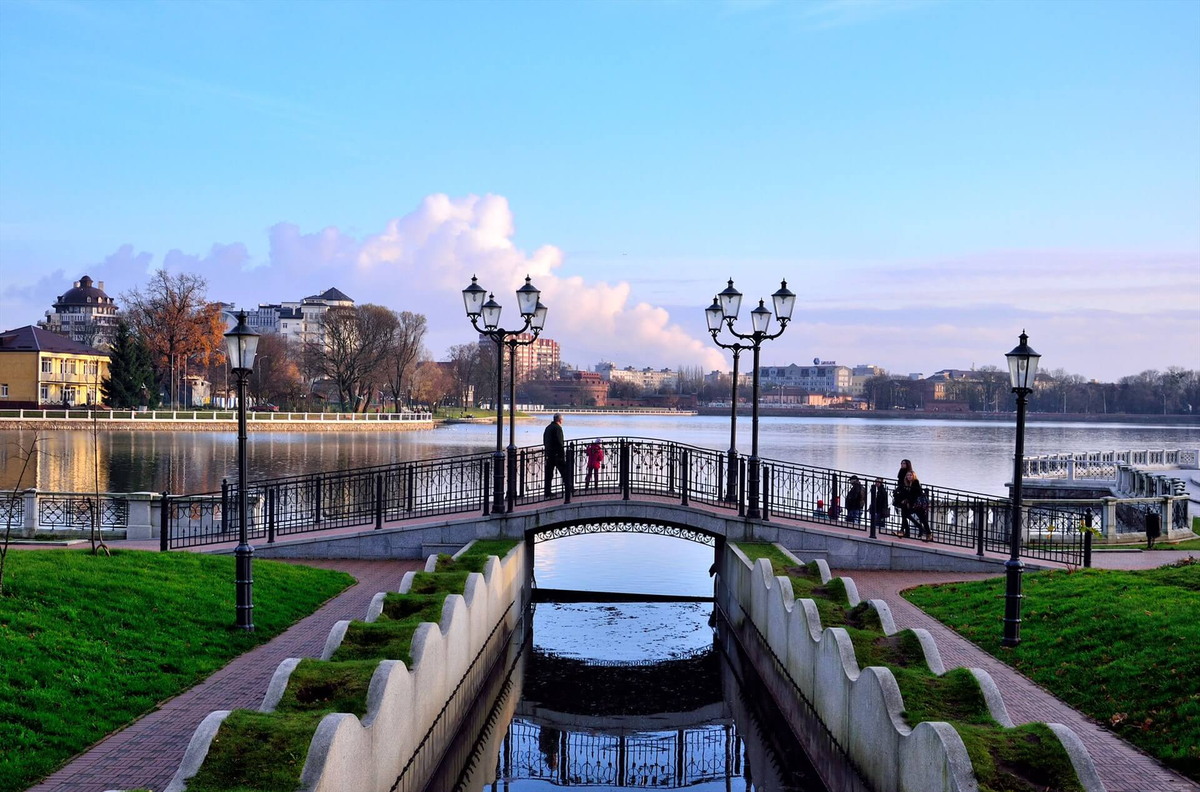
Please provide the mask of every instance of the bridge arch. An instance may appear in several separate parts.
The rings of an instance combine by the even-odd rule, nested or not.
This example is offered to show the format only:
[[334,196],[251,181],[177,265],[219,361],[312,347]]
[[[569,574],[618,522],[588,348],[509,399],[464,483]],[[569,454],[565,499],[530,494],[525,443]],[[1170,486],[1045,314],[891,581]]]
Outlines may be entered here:
[[633,517],[614,517],[610,518],[583,518],[530,529],[526,533],[527,540],[536,545],[559,538],[608,533],[643,534],[678,538],[713,547],[724,539],[723,535],[694,526],[677,522]]

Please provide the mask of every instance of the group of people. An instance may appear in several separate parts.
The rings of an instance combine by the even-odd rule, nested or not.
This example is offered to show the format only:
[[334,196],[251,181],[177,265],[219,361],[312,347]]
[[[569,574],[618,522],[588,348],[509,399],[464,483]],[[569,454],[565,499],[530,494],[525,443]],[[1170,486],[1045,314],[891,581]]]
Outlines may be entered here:
[[[868,489],[856,474],[850,477],[844,512],[848,523],[860,523],[865,512],[873,528],[884,529],[893,507],[899,509],[901,520],[900,536],[911,537],[911,528],[916,525],[919,537],[925,541],[933,540],[929,520],[929,500],[909,459],[902,459],[896,478],[896,486],[890,494],[883,478],[876,478]],[[543,439],[546,454],[545,483],[546,496],[549,497],[553,472],[558,471],[568,491],[573,489],[571,474],[566,456],[561,414],[555,414],[544,432]],[[599,441],[592,441],[585,449],[586,465],[585,490],[598,486],[600,473],[605,457],[604,449]],[[823,500],[818,500],[812,516],[820,519],[842,520],[843,512],[840,497],[835,495],[827,508]]]
[[[918,537],[926,541],[933,540],[929,522],[929,500],[909,459],[903,459],[897,474],[895,488],[890,494],[883,478],[876,478],[868,490],[861,479],[855,475],[850,476],[844,512],[846,522],[859,524],[865,511],[872,527],[882,530],[891,514],[891,508],[899,508],[901,519],[900,536],[911,537],[911,527],[916,526],[918,530]],[[828,508],[823,500],[818,500],[812,516],[821,519],[842,520],[843,512],[840,496],[834,495]]]

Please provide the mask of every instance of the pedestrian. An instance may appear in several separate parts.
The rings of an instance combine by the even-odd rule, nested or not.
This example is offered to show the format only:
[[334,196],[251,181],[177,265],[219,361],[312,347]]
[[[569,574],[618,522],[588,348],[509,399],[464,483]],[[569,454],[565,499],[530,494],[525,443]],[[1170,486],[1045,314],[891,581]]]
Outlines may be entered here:
[[556,413],[544,431],[543,438],[545,461],[545,482],[544,493],[546,498],[550,498],[554,470],[558,471],[563,481],[564,491],[570,494],[573,490],[571,478],[565,452],[565,444],[562,426],[562,415]]
[[840,496],[833,496],[831,506],[829,507],[828,514],[829,519],[834,520],[839,520],[843,511],[840,502]]
[[896,485],[897,489],[903,486],[905,482],[907,473],[912,471],[913,467],[911,461],[908,459],[902,459],[899,470],[896,477]]
[[910,468],[905,475],[905,481],[897,491],[897,495],[901,512],[902,536],[910,537],[910,524],[916,524],[919,531],[919,537],[925,541],[932,541],[932,533],[929,527],[928,516],[928,499],[914,471]]
[[825,508],[823,499],[819,499],[813,513],[813,517],[823,520],[829,518]]
[[877,477],[870,489],[870,514],[871,526],[878,531],[884,527],[890,514],[888,491],[882,478]]
[[1147,512],[1145,516],[1145,530],[1148,542],[1148,549],[1154,549],[1156,541],[1161,535],[1161,519],[1158,513],[1154,512]]
[[847,522],[852,523],[859,523],[864,509],[865,491],[863,486],[857,475],[852,475],[849,480],[850,486],[846,502]]
[[585,449],[587,471],[585,481],[585,490],[594,487],[598,488],[600,471],[604,461],[605,456],[603,448],[601,444],[598,440],[593,440]]

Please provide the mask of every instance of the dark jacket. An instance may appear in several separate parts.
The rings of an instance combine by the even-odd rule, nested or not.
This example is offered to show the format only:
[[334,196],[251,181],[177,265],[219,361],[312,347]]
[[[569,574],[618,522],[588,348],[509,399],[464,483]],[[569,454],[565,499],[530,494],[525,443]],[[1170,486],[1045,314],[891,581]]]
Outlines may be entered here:
[[897,498],[898,504],[902,509],[915,510],[919,508],[919,499],[923,494],[923,490],[919,481],[915,479],[911,485],[905,483],[901,485],[897,491]]
[[898,472],[896,478],[896,486],[898,490],[904,486],[905,482],[905,478],[910,469],[901,467]]
[[846,503],[846,510],[859,511],[863,510],[865,493],[861,482],[856,480],[852,485],[847,496]]
[[888,492],[886,486],[882,484],[872,484],[870,491],[870,510],[872,514],[881,515],[886,515],[889,513]]
[[551,422],[544,431],[543,440],[547,463],[553,465],[561,462],[565,460],[564,441],[564,434],[561,426],[555,422]]

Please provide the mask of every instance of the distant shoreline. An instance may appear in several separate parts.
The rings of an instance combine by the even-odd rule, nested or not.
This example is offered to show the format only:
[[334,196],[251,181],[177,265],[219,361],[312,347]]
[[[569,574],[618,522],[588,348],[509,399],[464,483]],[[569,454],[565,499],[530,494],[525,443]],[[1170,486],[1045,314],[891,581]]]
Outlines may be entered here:
[[[774,407],[760,406],[759,417],[804,417],[903,420],[941,420],[1010,423],[1015,422],[1015,413],[945,413],[899,410],[887,410],[785,409]],[[1026,419],[1031,422],[1052,423],[1115,423],[1158,425],[1200,426],[1200,415],[1099,414],[1061,413],[1029,413]],[[729,416],[729,408],[700,407],[697,411],[699,415],[720,416]],[[748,416],[752,413],[748,406],[740,406],[738,412],[739,417]]]

